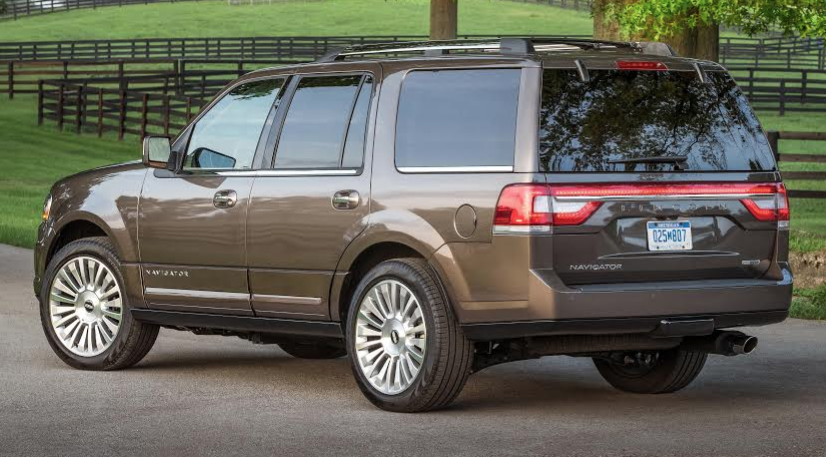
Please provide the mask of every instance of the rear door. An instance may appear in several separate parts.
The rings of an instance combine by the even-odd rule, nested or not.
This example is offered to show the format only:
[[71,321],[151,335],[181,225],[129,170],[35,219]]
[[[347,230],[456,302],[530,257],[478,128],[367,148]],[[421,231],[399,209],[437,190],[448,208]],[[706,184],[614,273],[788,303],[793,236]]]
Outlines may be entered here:
[[780,209],[786,202],[776,172],[776,165],[760,125],[733,80],[723,71],[672,70],[654,62],[649,66],[631,65],[631,71],[618,62],[614,69],[590,70],[586,81],[574,70],[544,70],[540,129],[540,168],[546,175],[551,191],[550,203],[554,212],[553,267],[568,285],[605,283],[752,278],[763,276],[774,259]]
[[308,74],[292,77],[291,96],[280,130],[276,129],[272,139],[274,156],[270,170],[260,172],[253,187],[247,222],[247,246],[252,307],[258,316],[329,320],[329,293],[337,263],[346,247],[366,226],[369,213],[370,193],[369,152],[375,88],[380,72],[379,65],[370,65],[371,72]]

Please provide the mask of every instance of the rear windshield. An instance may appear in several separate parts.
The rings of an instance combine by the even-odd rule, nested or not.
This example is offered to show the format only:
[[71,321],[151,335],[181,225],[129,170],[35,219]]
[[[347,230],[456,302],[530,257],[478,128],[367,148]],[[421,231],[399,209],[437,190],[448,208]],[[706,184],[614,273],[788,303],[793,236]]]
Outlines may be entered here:
[[775,163],[769,146],[758,122],[745,97],[726,72],[708,72],[705,84],[695,72],[591,70],[589,81],[583,82],[574,70],[546,70],[544,74],[540,126],[540,167],[545,172],[746,171],[774,170]]

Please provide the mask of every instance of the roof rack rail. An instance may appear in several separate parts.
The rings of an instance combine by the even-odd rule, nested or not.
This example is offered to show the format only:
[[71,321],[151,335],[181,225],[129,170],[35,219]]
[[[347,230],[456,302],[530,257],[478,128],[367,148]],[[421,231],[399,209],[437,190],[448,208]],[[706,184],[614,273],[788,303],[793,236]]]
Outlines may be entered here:
[[665,55],[668,50],[672,55],[676,55],[668,45],[652,42],[624,42],[601,40],[566,38],[506,38],[487,40],[456,40],[434,41],[417,41],[356,45],[332,50],[320,58],[317,62],[331,62],[343,60],[350,56],[360,56],[376,54],[391,54],[413,52],[420,52],[427,56],[447,55],[450,51],[497,51],[504,55],[526,55],[544,51],[569,50],[576,49],[593,50],[618,49],[640,53]]

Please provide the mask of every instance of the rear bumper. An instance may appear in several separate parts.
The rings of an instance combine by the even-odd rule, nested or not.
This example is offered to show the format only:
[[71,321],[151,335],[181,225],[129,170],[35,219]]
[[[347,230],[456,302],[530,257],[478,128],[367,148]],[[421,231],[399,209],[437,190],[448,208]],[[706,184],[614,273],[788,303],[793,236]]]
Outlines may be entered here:
[[[467,324],[461,326],[466,338],[476,341],[502,340],[529,337],[565,335],[624,334],[650,334],[654,337],[661,336],[658,334],[666,324],[709,322],[711,331],[699,333],[710,334],[713,330],[746,326],[758,326],[779,323],[788,318],[788,310],[782,310],[710,315],[698,315],[597,319],[510,322]],[[669,336],[688,336],[686,335],[674,334]]]
[[526,301],[460,303],[461,323],[470,339],[485,340],[545,335],[576,334],[646,333],[657,330],[662,321],[702,320],[704,330],[753,325],[764,325],[779,322],[787,317],[792,298],[792,274],[786,263],[779,263],[775,276],[782,279],[745,279],[643,283],[608,284],[570,287],[561,282],[552,270],[531,270]]

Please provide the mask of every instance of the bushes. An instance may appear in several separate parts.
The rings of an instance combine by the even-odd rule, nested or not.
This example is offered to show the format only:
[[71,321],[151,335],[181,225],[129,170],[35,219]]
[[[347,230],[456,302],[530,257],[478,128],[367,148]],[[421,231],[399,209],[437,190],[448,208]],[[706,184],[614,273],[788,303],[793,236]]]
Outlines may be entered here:
[[2,15],[6,13],[8,9],[7,6],[7,0],[0,0],[0,15]]

